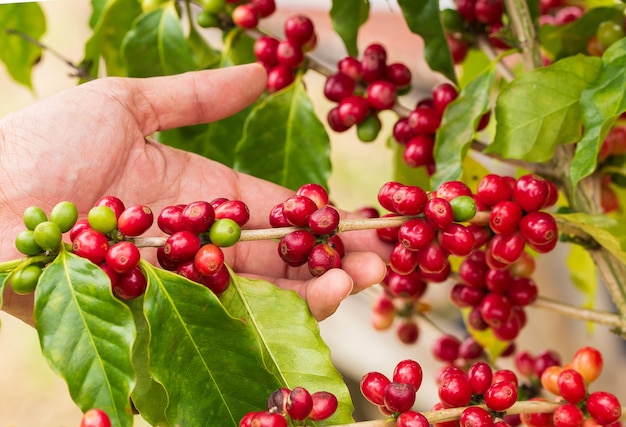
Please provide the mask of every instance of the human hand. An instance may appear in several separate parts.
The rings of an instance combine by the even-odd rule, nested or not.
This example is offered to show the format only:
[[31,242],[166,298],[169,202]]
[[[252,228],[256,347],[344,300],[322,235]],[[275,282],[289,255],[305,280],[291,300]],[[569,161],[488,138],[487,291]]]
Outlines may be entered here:
[[[128,204],[145,204],[156,212],[168,205],[224,197],[245,201],[251,211],[248,228],[265,228],[269,226],[268,215],[273,206],[292,195],[293,191],[233,170],[203,157],[157,143],[147,137],[157,131],[218,120],[237,112],[257,99],[265,87],[266,75],[261,65],[250,65],[145,79],[115,78],[100,79],[65,91],[3,118],[0,123],[0,248],[3,260],[20,257],[13,244],[16,235],[23,229],[22,214],[26,207],[36,205],[48,212],[58,201],[69,200],[76,204],[82,218],[103,195],[114,195]],[[342,269],[334,269],[317,278],[311,278],[306,268],[288,268],[278,257],[275,241],[240,242],[226,251],[226,260],[238,274],[265,279],[283,288],[296,290],[307,302],[313,315],[320,321],[333,313],[344,298],[382,280],[386,268],[380,257],[388,254],[389,248],[378,240],[373,230],[346,233],[344,237],[347,253],[342,262]],[[32,325],[32,296],[17,296],[6,286],[3,309]],[[360,252],[364,247],[373,252]]]

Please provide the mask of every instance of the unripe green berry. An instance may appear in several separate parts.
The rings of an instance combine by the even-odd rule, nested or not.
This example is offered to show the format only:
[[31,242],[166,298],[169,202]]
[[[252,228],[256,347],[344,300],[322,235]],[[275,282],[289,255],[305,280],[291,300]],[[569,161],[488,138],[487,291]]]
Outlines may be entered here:
[[209,230],[209,238],[212,243],[219,247],[226,247],[234,245],[239,240],[241,233],[241,228],[235,221],[229,218],[223,218],[221,219],[217,219],[212,225]]
[[370,142],[374,141],[377,137],[381,129],[381,122],[377,115],[371,113],[365,120],[357,125],[357,135],[360,141],[365,142]]
[[59,227],[63,233],[68,231],[73,227],[76,222],[78,218],[78,210],[75,204],[69,201],[62,201],[55,205],[50,213],[50,220],[56,223]]
[[196,15],[196,21],[200,27],[204,28],[208,28],[217,27],[219,24],[219,20],[216,14],[206,11],[202,11]]
[[34,232],[31,230],[22,230],[16,237],[15,241],[15,245],[19,252],[25,255],[30,256],[36,255],[42,253],[43,249],[38,245],[34,238]]
[[459,222],[463,222],[471,220],[475,216],[477,208],[476,207],[476,203],[472,196],[463,195],[454,198],[450,202],[454,215],[454,221]]
[[48,220],[48,219],[44,211],[40,208],[36,206],[30,206],[25,209],[23,215],[23,221],[27,229],[34,230],[36,226],[40,223]]
[[201,3],[204,11],[209,13],[216,14],[224,10],[225,9],[226,1],[224,0],[202,0]]
[[110,207],[102,205],[104,206],[95,206],[89,210],[87,219],[91,228],[104,234],[110,233],[117,228],[117,219],[114,211]]
[[45,221],[38,224],[33,231],[34,241],[44,250],[54,250],[58,249],[62,238],[62,233],[58,225],[51,221]]
[[28,294],[34,291],[38,282],[38,280],[42,272],[42,268],[36,265],[31,264],[15,272],[11,277],[10,285],[12,289],[15,293],[23,295]]

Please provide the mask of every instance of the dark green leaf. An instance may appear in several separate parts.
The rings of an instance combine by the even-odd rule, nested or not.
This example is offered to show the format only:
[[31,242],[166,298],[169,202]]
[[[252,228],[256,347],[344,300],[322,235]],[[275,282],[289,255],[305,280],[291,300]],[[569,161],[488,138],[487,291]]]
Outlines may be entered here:
[[197,69],[204,69],[211,68],[219,62],[221,55],[221,53],[209,45],[207,41],[199,32],[194,25],[190,24],[191,25],[188,37],[188,43],[191,50],[192,50],[195,63]]
[[31,73],[32,69],[42,55],[41,48],[35,43],[26,39],[18,34],[18,32],[35,41],[39,40],[46,30],[46,23],[44,14],[39,3],[12,3],[0,5],[0,59],[5,65],[9,74],[15,81],[32,89]]
[[602,65],[595,81],[591,83],[587,89],[582,92],[580,100],[582,108],[585,133],[582,139],[577,145],[570,172],[573,185],[576,186],[580,180],[589,175],[596,169],[598,153],[608,132],[622,112],[626,111],[626,98],[623,93],[626,86],[626,77],[623,72],[626,65],[626,37],[612,45],[605,53],[602,58]]
[[460,63],[460,69],[458,83],[461,88],[465,87],[482,73],[489,66],[491,62],[487,56],[482,50],[476,49],[470,49],[465,59],[461,65]]
[[169,75],[194,70],[195,66],[193,54],[187,42],[180,20],[173,3],[169,3],[164,7],[155,9],[142,15],[135,21],[132,29],[127,33],[122,46],[122,52],[127,64],[128,75],[132,77],[146,77],[162,75]]
[[136,373],[136,384],[131,395],[134,405],[144,419],[154,426],[165,425],[167,420],[165,413],[168,403],[168,398],[167,393],[163,386],[153,378],[149,370],[149,344],[150,336],[147,322],[143,313],[143,307],[144,301],[143,297],[139,297],[127,302],[132,312],[136,324],[137,336],[133,349],[133,363]]
[[496,103],[495,111],[496,119],[496,134],[494,142],[488,146],[486,152],[497,154],[503,157],[538,162],[546,161],[553,157],[555,148],[560,144],[574,143],[580,138],[582,123],[582,113],[580,103],[580,94],[595,78],[600,68],[600,58],[578,55],[558,61],[550,66],[537,69],[527,73],[516,79],[502,89]]
[[294,83],[286,88],[269,96],[254,107],[246,121],[242,138],[237,145],[235,153],[235,167],[239,170],[289,188],[296,189],[306,183],[317,183],[325,186],[331,170],[329,157],[330,141],[325,128],[317,116],[300,77]]
[[626,263],[626,221],[612,218],[600,214],[594,215],[582,213],[573,213],[569,214],[553,214],[556,220],[565,223],[568,227],[572,227],[588,234],[594,239],[603,247],[624,263]]
[[129,402],[129,396],[136,380],[131,360],[131,353],[135,335],[135,328],[131,312],[126,305],[112,295],[109,277],[96,265],[85,259],[63,250],[43,271],[35,292],[34,318],[43,354],[50,366],[66,380],[72,398],[82,411],[98,406],[107,412],[116,426],[131,426],[133,419]]
[[539,27],[539,38],[543,49],[556,60],[569,56],[587,53],[587,43],[590,37],[595,34],[599,24],[605,20],[616,19],[622,16],[622,11],[623,5],[615,7],[606,7],[590,9],[578,19],[563,26],[543,25]]
[[142,13],[140,2],[133,0],[92,0],[92,14],[90,20],[90,25],[93,30],[89,39],[85,44],[84,57],[81,64],[89,75],[94,78],[98,77],[100,59],[104,60],[107,76],[123,76],[127,74],[125,60],[122,55],[121,48],[125,35],[131,28],[135,19]]
[[399,0],[398,2],[402,10],[406,23],[412,32],[421,36],[424,41],[424,56],[430,68],[434,71],[440,72],[450,80],[456,83],[456,77],[453,62],[439,15],[440,9],[438,0],[424,0],[420,1],[406,0]]
[[236,65],[255,62],[256,58],[253,51],[254,39],[249,36],[239,28],[235,28],[226,34],[224,41],[224,45],[220,62],[220,68]]
[[266,367],[281,379],[283,385],[289,387],[302,386],[311,392],[323,390],[334,393],[339,402],[339,407],[335,415],[320,425],[334,425],[352,422],[352,415],[353,408],[348,390],[331,360],[330,351],[320,336],[318,323],[311,314],[305,301],[293,291],[283,290],[270,283],[236,276],[233,273],[231,286],[222,298],[223,304],[232,316],[241,318],[254,329],[264,351]]
[[414,168],[410,167],[404,162],[403,157],[404,145],[400,144],[393,140],[390,140],[391,148],[393,151],[393,180],[408,185],[415,185],[425,190],[430,190],[431,188],[430,178],[425,168],[425,167]]
[[277,378],[266,370],[258,341],[251,326],[229,315],[215,295],[207,288],[172,273],[142,262],[142,269],[148,280],[148,286],[144,298],[144,313],[150,331],[149,356],[151,375],[166,389],[170,404],[166,407],[167,425],[198,426],[202,425],[237,426],[240,419],[247,412],[266,408],[266,400],[270,393],[281,386]]
[[481,118],[490,108],[489,98],[490,90],[495,79],[496,71],[495,62],[489,66],[463,89],[455,100],[449,104],[444,113],[441,125],[437,133],[434,154],[437,169],[432,178],[434,188],[439,187],[443,182],[460,179],[463,172],[463,161],[473,140],[477,126]]
[[359,28],[366,22],[369,16],[370,7],[369,0],[333,0],[330,12],[330,16],[334,30],[339,35],[343,42],[349,55],[356,57],[358,56],[358,48],[357,44]]

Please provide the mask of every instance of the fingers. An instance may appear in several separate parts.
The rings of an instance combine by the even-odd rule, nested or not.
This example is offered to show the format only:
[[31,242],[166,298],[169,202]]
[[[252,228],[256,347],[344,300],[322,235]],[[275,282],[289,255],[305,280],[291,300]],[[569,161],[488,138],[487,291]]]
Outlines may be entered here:
[[255,101],[266,87],[266,73],[263,67],[257,63],[219,69],[190,72],[177,75],[137,79],[104,79],[93,83],[100,86],[100,90],[107,91],[106,96],[118,99],[136,119],[139,127],[146,136],[156,131],[215,121],[236,113]]

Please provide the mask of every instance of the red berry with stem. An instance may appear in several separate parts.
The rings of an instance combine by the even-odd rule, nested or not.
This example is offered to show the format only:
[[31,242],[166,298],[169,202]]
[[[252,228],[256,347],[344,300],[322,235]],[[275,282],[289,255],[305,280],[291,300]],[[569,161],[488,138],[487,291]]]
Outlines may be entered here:
[[439,84],[432,89],[432,95],[433,105],[436,111],[441,115],[442,115],[449,104],[458,97],[458,92],[456,88],[451,84],[446,82]]
[[329,197],[328,193],[324,187],[319,184],[311,183],[307,183],[299,187],[296,191],[296,195],[299,195],[307,197],[313,200],[318,208],[322,208],[329,203]]
[[418,215],[424,212],[425,205],[428,201],[428,195],[423,189],[417,186],[408,185],[399,187],[393,194],[392,203],[393,211],[402,215]]
[[165,252],[163,246],[157,248],[156,254],[157,260],[160,266],[164,269],[170,271],[175,271],[177,268],[179,262],[170,258]]
[[404,298],[409,298],[413,300],[417,300],[423,295],[427,288],[427,283],[423,281],[420,274],[416,271],[412,271],[407,274],[400,274],[392,270],[388,274],[384,282],[385,287],[392,296]]
[[400,413],[396,420],[396,427],[429,427],[430,425],[428,420],[422,413],[410,410]]
[[484,297],[480,305],[480,312],[484,321],[492,327],[497,328],[508,320],[512,312],[512,307],[510,301],[504,296],[499,294],[491,293]]
[[418,264],[418,256],[416,251],[409,249],[401,243],[396,243],[392,249],[389,260],[389,264],[392,270],[398,274],[403,275],[407,275],[414,271]]
[[178,263],[176,270],[176,274],[186,278],[194,282],[200,283],[204,277],[203,274],[198,271],[193,260],[189,260]]
[[337,71],[347,75],[351,78],[356,82],[361,81],[361,62],[356,58],[349,56],[347,56],[338,61],[337,66]]
[[532,279],[525,277],[517,277],[512,280],[512,282],[506,293],[506,297],[510,300],[512,304],[519,306],[527,306],[536,300],[538,296],[538,287]]
[[221,248],[211,243],[209,243],[202,246],[197,252],[194,257],[194,262],[195,266],[201,274],[209,276],[216,273],[221,268],[224,263],[224,254]]
[[303,62],[304,58],[304,54],[300,45],[297,44],[293,41],[288,39],[286,40],[281,40],[278,45],[276,51],[276,55],[277,59],[280,64],[293,69],[299,66]]
[[398,241],[409,250],[416,251],[425,247],[433,241],[435,237],[435,231],[427,221],[421,218],[412,218],[403,223],[398,230]]
[[439,232],[439,242],[442,248],[450,254],[453,255],[463,257],[468,255],[474,250],[475,238],[473,233],[461,224],[456,223],[452,223]]
[[474,338],[471,336],[467,336],[461,343],[459,350],[459,357],[468,361],[474,360],[482,357],[485,353],[483,346]]
[[537,377],[541,378],[544,370],[551,366],[559,366],[561,363],[560,356],[555,352],[551,350],[544,350],[536,355],[534,363],[534,372]]
[[366,98],[358,95],[351,95],[341,100],[337,106],[339,119],[347,127],[363,122],[370,112],[370,105]]
[[449,374],[444,376],[438,388],[438,395],[442,403],[450,407],[460,407],[465,406],[470,402],[472,395],[472,389],[466,374]]
[[287,66],[280,63],[278,66],[272,67],[267,76],[266,89],[268,93],[273,93],[285,88],[295,81],[295,74],[292,67]]
[[327,271],[333,268],[341,268],[341,258],[336,250],[326,243],[319,243],[312,248],[307,261],[309,272],[315,277],[321,276],[323,274]]
[[556,408],[553,414],[552,420],[554,427],[577,427],[583,425],[584,415],[582,411],[579,407],[575,405],[570,403],[566,403]]
[[153,212],[149,207],[142,205],[135,205],[127,208],[121,213],[118,219],[118,229],[124,236],[139,236],[148,230],[152,224],[154,219]]
[[267,17],[274,13],[276,8],[275,0],[250,0],[249,4],[255,8],[260,17]]
[[221,268],[211,275],[207,275],[203,276],[200,282],[218,296],[228,289],[230,282],[230,274],[229,270],[224,263]]
[[276,413],[266,412],[260,412],[252,417],[251,422],[251,427],[288,427],[288,424],[286,418],[280,414]]
[[472,192],[470,188],[464,183],[460,181],[446,181],[439,186],[436,191],[433,197],[439,197],[444,199],[450,202],[460,196],[472,196]]
[[478,394],[484,394],[489,388],[492,385],[493,371],[490,365],[485,362],[476,362],[471,365],[467,373],[468,379],[472,388],[473,393]]
[[409,125],[407,117],[402,117],[397,120],[394,125],[393,130],[393,137],[395,141],[401,144],[405,144],[413,137],[417,135]]
[[370,83],[384,78],[384,76],[386,65],[386,52],[382,46],[376,44],[368,46],[366,49],[360,62],[360,73],[361,77],[365,82]]
[[428,273],[436,273],[444,271],[445,269],[449,267],[448,255],[438,242],[434,241],[424,248],[420,249],[417,253],[418,265],[421,271]]
[[447,200],[439,197],[432,197],[427,202],[424,209],[424,214],[430,224],[439,229],[444,229],[454,221],[454,213],[450,204]]
[[494,422],[492,417],[490,413],[486,410],[481,407],[475,406],[470,406],[462,411],[459,419],[459,423],[460,427],[493,427]]
[[240,200],[227,200],[214,207],[215,219],[230,219],[237,223],[242,228],[248,221],[250,217],[249,209],[246,203]]
[[584,379],[580,373],[573,369],[564,369],[559,375],[557,379],[557,385],[559,393],[566,401],[573,404],[577,404],[583,400],[587,393],[586,385]]
[[294,420],[301,421],[308,417],[313,407],[313,400],[311,394],[304,387],[296,386],[291,391],[288,396],[286,407],[287,414]]
[[106,254],[105,261],[112,269],[118,273],[126,273],[133,269],[139,262],[141,255],[139,250],[135,244],[127,241],[123,241],[115,244],[109,248]]
[[428,166],[434,164],[433,150],[435,141],[434,138],[429,135],[419,134],[408,140],[404,148],[402,156],[404,163],[410,167],[419,167]]
[[195,201],[190,203],[183,209],[182,216],[183,225],[184,229],[197,234],[205,232],[209,229],[215,220],[215,212],[213,207],[208,201]]
[[488,248],[491,252],[491,256],[498,262],[506,266],[507,266],[518,260],[521,256],[524,250],[526,242],[522,235],[519,231],[508,234],[499,234],[493,237],[489,244]]
[[333,234],[327,238],[327,242],[326,243],[337,252],[340,258],[342,258],[345,254],[345,246],[342,239],[339,234]]
[[157,224],[159,228],[164,232],[170,235],[178,231],[182,231],[184,228],[182,217],[183,207],[176,205],[167,206],[162,210],[157,218]]
[[513,189],[506,178],[499,175],[493,174],[487,174],[479,181],[476,193],[479,199],[488,206],[494,206],[501,202],[506,201],[511,199],[513,193]]
[[440,361],[445,362],[451,363],[458,358],[459,353],[460,341],[455,337],[451,335],[442,335],[435,340],[432,347],[432,352],[435,358]]
[[312,394],[313,406],[308,418],[312,421],[321,421],[327,419],[335,413],[338,407],[338,401],[335,395],[329,392],[323,391],[319,391]]
[[366,97],[371,107],[376,110],[384,110],[392,108],[396,100],[396,88],[393,83],[385,80],[378,80],[369,84],[366,91]]
[[503,411],[509,408],[517,401],[518,393],[516,384],[508,381],[502,381],[492,384],[486,391],[484,396],[487,407],[494,411]]
[[118,198],[114,196],[108,195],[99,199],[93,206],[107,206],[112,209],[117,219],[125,209],[124,203]]
[[278,65],[277,50],[279,40],[273,37],[265,35],[261,35],[257,40],[256,38],[253,49],[255,55],[258,61],[269,67],[274,67],[272,66]]
[[581,374],[587,384],[589,384],[597,379],[602,371],[603,367],[603,358],[601,352],[595,348],[590,346],[586,346],[577,350],[572,359],[572,368]]
[[434,108],[423,106],[421,107],[417,107],[409,113],[408,117],[409,125],[416,133],[425,134],[435,134],[440,125],[441,121],[441,116]]
[[504,294],[510,287],[513,280],[512,276],[508,269],[498,270],[494,269],[490,269],[487,273],[485,277],[485,283],[488,290],[492,292],[497,293]]
[[455,306],[462,308],[467,307],[471,307],[475,306],[481,302],[485,294],[484,289],[476,288],[459,283],[453,286],[451,290],[450,295],[452,301]]
[[86,229],[90,229],[91,228],[87,219],[79,219],[70,230],[69,233],[70,241],[71,239],[72,243],[76,236]]
[[522,218],[523,213],[519,204],[513,201],[508,200],[500,202],[493,206],[489,218],[489,225],[493,232],[497,234],[509,234],[517,230],[518,227]]
[[136,298],[144,294],[147,286],[147,282],[146,278],[138,266],[136,267],[128,273],[119,274],[117,282],[113,287],[113,293],[120,298],[127,300]]
[[513,191],[513,198],[521,207],[526,212],[532,212],[540,210],[545,205],[550,193],[550,188],[545,179],[535,174],[527,174],[517,179]]
[[555,220],[553,216],[546,212],[531,212],[523,217],[520,223],[520,230],[524,238],[530,243],[539,247],[543,247],[555,241],[558,237],[558,228]]
[[377,199],[381,206],[386,209],[390,211],[394,211],[393,202],[393,194],[403,186],[401,182],[390,181],[383,184],[380,188],[377,195]]
[[347,131],[351,126],[347,126],[342,123],[339,115],[339,111],[338,107],[333,107],[335,108],[330,109],[327,115],[327,121],[330,128],[334,131],[339,133]]
[[81,420],[80,427],[111,427],[111,423],[110,419],[108,415],[104,410],[93,408],[86,411],[83,415]]
[[384,405],[384,395],[387,385],[391,384],[391,380],[381,373],[373,371],[368,373],[363,376],[360,382],[360,390],[364,397],[370,402],[378,406]]
[[586,401],[586,408],[590,416],[597,422],[601,424],[610,424],[619,420],[622,412],[620,403],[617,397],[611,393],[604,391],[597,391],[589,394]]
[[234,24],[239,27],[247,29],[253,29],[257,27],[259,20],[259,16],[257,11],[252,5],[248,4],[243,4],[236,6],[232,13],[232,19]]
[[[386,227],[384,228],[380,228],[376,229],[376,233],[379,239],[385,242],[390,243],[398,243],[398,237],[397,239],[399,227]],[[381,217],[386,218],[396,217],[398,214],[386,214]]]
[[201,244],[200,238],[195,234],[186,230],[176,232],[167,238],[163,247],[164,249],[164,254],[170,259],[178,262],[192,259],[200,248]]
[[419,336],[419,326],[414,320],[410,319],[406,319],[399,324],[396,333],[397,336],[400,341],[405,344],[413,344],[418,340]]
[[502,0],[476,0],[474,8],[474,13],[476,20],[484,24],[492,24],[501,22],[504,11],[504,4]]
[[87,259],[96,264],[99,264],[105,261],[106,255],[109,249],[109,242],[107,237],[103,234],[95,230],[89,228],[84,230],[73,239],[72,246],[72,252],[77,255]]
[[271,226],[275,228],[292,226],[291,225],[284,216],[283,211],[283,203],[279,203],[273,207],[270,211],[269,216],[269,222]]
[[517,388],[518,384],[518,379],[516,373],[509,369],[499,369],[494,372],[493,377],[493,383],[502,382],[509,382],[513,383]]
[[385,79],[391,82],[395,86],[397,90],[403,90],[409,88],[411,84],[411,78],[412,78],[410,69],[403,63],[393,63],[389,64],[385,67],[384,74]]
[[406,359],[397,363],[396,367],[394,369],[392,380],[394,382],[411,384],[416,392],[420,388],[423,377],[423,371],[421,365],[416,361],[410,359]]
[[307,227],[310,215],[318,209],[316,203],[311,199],[305,196],[299,195],[295,195],[290,197],[283,202],[283,210],[282,212],[285,218],[291,225],[299,227]]
[[383,398],[384,400],[384,404],[389,411],[394,412],[404,412],[410,409],[415,402],[416,394],[416,390],[412,385],[407,383],[392,382],[385,387]]
[[309,216],[308,223],[309,227],[314,234],[321,235],[325,235],[330,234],[336,231],[339,225],[340,219],[340,214],[335,208],[329,205],[326,205],[316,210]]
[[340,72],[338,72],[327,77],[324,88],[324,94],[327,99],[334,102],[339,102],[349,96],[353,95],[355,87],[355,81],[347,75]]
[[298,14],[287,17],[284,23],[284,31],[286,38],[298,46],[301,46],[311,39],[314,33],[314,25],[310,18],[304,15]]

